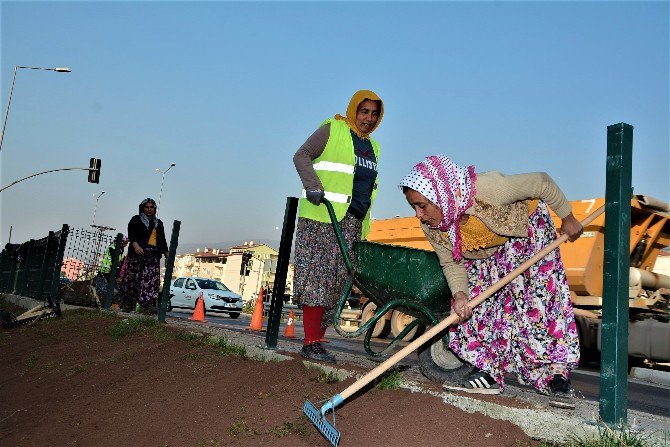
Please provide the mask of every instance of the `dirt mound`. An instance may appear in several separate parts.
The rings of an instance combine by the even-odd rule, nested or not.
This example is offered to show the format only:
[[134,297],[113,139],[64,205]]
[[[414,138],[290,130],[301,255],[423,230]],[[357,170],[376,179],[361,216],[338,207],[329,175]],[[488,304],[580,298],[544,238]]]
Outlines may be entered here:
[[[41,321],[31,326],[0,330],[0,391],[0,444],[16,446],[48,445],[119,446],[326,446],[330,445],[304,416],[302,410],[305,399],[316,403],[337,393],[353,381],[331,383],[331,377],[318,370],[307,369],[299,358],[281,362],[261,362],[246,358],[242,348],[162,325],[149,318],[127,320],[124,324],[115,314],[101,314],[96,311],[66,312],[64,318]],[[401,390],[382,390],[374,388],[347,402],[337,411],[337,426],[342,434],[341,446],[475,446],[479,447],[522,446],[534,444],[516,425],[479,414],[469,414],[447,405],[433,396]]]

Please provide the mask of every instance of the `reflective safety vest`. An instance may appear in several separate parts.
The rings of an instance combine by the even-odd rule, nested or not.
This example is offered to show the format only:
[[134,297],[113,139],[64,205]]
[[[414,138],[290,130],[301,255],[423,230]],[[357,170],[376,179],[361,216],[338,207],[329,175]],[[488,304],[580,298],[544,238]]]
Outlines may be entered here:
[[[355,154],[353,142],[350,132],[350,128],[344,120],[326,119],[322,125],[330,124],[330,132],[328,141],[324,150],[320,157],[312,161],[314,169],[324,188],[325,198],[332,203],[338,223],[343,219],[351,203],[355,168]],[[306,199],[306,192],[303,188],[300,201],[299,216],[321,222],[330,223],[331,221],[325,205],[315,206]],[[362,240],[366,237],[369,231],[370,223],[370,210],[377,194],[377,178],[375,182],[371,196],[371,205],[362,223]],[[379,163],[380,147],[377,141],[370,138],[377,164]]]
[[[105,254],[102,259],[100,264],[99,271],[104,274],[111,272],[112,260],[112,254],[115,249],[115,245],[113,242],[107,250],[106,250]],[[119,255],[119,266],[123,258],[123,251]]]

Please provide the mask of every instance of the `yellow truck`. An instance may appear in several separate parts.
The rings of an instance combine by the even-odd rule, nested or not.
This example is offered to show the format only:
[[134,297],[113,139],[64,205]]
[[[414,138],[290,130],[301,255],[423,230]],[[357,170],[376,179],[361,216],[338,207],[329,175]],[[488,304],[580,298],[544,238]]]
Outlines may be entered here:
[[[652,272],[659,252],[670,244],[670,205],[647,196],[635,195],[631,201],[630,266],[629,304],[630,310],[629,333],[629,356],[651,362],[670,362],[670,277]],[[582,350],[582,363],[598,359],[600,348],[600,328],[603,284],[604,234],[605,215],[602,215],[586,228],[582,236],[573,243],[564,243],[560,248],[567,275],[579,330]],[[432,250],[415,217],[400,217],[373,221],[367,239],[371,241]],[[375,335],[382,337],[391,332],[396,336],[414,317],[395,310],[393,315],[387,315],[386,320],[378,323]],[[580,220],[605,203],[605,198],[572,201],[574,217]],[[374,303],[364,301],[360,318],[364,323],[375,312]],[[433,358],[438,366],[443,362],[451,362],[442,350],[433,348]],[[560,227],[560,219],[553,215],[556,225]]]

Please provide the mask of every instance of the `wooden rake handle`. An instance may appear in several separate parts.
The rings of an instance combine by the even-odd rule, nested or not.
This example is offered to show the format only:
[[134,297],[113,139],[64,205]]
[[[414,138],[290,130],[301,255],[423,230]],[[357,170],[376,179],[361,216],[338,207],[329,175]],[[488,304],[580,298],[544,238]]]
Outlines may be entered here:
[[[339,394],[344,401],[397,363],[409,354],[434,337],[443,330],[454,323],[458,321],[459,316],[453,313],[452,314],[430,329],[414,341],[403,348],[388,359],[376,367]],[[510,282],[534,264],[556,248],[568,239],[568,235],[561,235],[561,236],[503,278],[476,297],[469,301],[473,309],[475,307]],[[604,212],[605,206],[603,205],[588,216],[580,223],[585,227]]]

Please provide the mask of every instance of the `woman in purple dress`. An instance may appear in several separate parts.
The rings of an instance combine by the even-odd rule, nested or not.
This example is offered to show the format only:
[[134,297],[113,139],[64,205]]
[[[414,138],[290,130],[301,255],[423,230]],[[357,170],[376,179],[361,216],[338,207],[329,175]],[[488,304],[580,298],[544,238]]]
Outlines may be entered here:
[[449,328],[449,348],[462,360],[472,366],[470,373],[459,381],[444,384],[444,389],[481,394],[498,394],[503,390],[505,373],[514,374],[521,383],[530,384],[541,392],[551,396],[550,403],[562,407],[573,407],[573,392],[569,380],[570,371],[577,366],[579,358],[579,341],[564,266],[557,248],[474,309],[469,302],[556,239],[556,230],[549,212],[550,207],[562,221],[561,230],[572,242],[581,235],[583,228],[573,215],[570,204],[550,176],[544,173],[505,175],[495,172],[475,173],[474,166],[460,167],[444,156],[431,156],[415,166],[401,181],[400,186],[419,219],[426,236],[435,250],[452,293],[452,309],[460,317],[460,323]]
[[156,306],[158,295],[160,279],[160,260],[162,255],[167,258],[168,250],[164,228],[162,221],[156,217],[156,203],[153,199],[147,198],[140,203],[138,215],[133,216],[128,225],[128,237],[130,245],[128,252],[126,268],[119,291],[119,302],[122,309],[128,311],[134,310],[138,302],[144,311],[151,306]]

